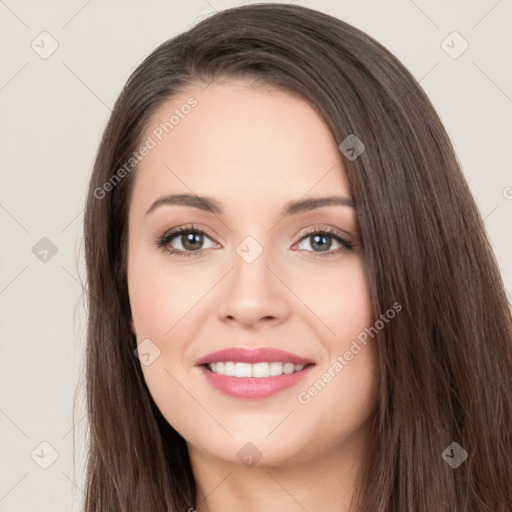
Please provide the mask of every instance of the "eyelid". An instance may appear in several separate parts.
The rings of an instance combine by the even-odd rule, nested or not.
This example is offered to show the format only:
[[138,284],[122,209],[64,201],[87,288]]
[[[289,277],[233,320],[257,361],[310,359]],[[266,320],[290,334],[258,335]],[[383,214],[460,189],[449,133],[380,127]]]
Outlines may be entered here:
[[[306,228],[306,231],[303,231],[298,241],[294,246],[300,243],[304,240],[316,234],[327,234],[327,236],[334,239],[347,250],[351,250],[356,246],[355,242],[351,241],[352,238],[349,234],[338,228],[323,225],[325,226],[318,227]],[[314,257],[326,255],[324,256],[339,254],[339,250],[337,251],[330,250],[324,253],[312,251],[304,251],[314,255]]]
[[[172,239],[183,233],[190,232],[196,232],[204,234],[214,242],[218,244],[213,236],[207,228],[200,227],[193,224],[188,224],[190,225],[179,226],[168,230],[163,233],[163,235],[158,235],[154,241],[155,247],[161,248],[165,250],[165,246],[169,244]],[[194,254],[195,251],[185,251],[190,254]],[[176,250],[176,252],[184,252],[180,250]],[[196,252],[202,251],[205,249],[201,249]]]
[[[189,232],[202,233],[212,240],[213,244],[219,244],[213,235],[211,235],[209,229],[192,224],[179,226],[166,231],[163,235],[157,237],[155,241],[155,245],[170,254],[188,256],[194,256],[208,249],[199,249],[195,251],[184,251],[180,249],[174,249],[170,250],[166,248],[173,239],[181,234]],[[339,244],[346,250],[352,250],[356,244],[349,239],[353,238],[346,232],[338,228],[328,225],[316,225],[312,227],[305,228],[293,238],[299,237],[292,247],[295,247],[305,239],[316,234],[326,234],[330,237],[336,239]],[[339,249],[337,250],[331,250],[324,252],[306,251],[302,250],[303,252],[312,253],[314,258],[339,254]]]

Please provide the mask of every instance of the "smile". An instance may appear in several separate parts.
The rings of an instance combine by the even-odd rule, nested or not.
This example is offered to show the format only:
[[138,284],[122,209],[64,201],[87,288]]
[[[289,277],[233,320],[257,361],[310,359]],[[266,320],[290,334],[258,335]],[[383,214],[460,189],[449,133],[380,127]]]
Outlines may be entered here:
[[305,365],[279,362],[261,362],[252,364],[248,363],[228,361],[229,362],[219,362],[207,364],[207,368],[211,371],[219,375],[223,375],[231,377],[240,377],[238,378],[248,377],[263,378],[273,376],[279,376],[285,374],[292,374],[303,369]]
[[270,347],[262,347],[250,349],[241,347],[231,347],[208,354],[196,361],[196,365],[204,375],[207,381],[214,389],[232,397],[244,399],[263,399],[298,384],[316,364],[312,360],[294,354]]
[[[199,367],[207,381],[215,390],[232,397],[242,399],[264,399],[296,385],[305,378],[308,373],[315,365],[311,363],[303,367],[299,365],[294,366],[292,372],[286,374],[285,370],[290,371],[290,367],[279,362],[275,363],[264,362],[255,364],[224,362],[215,363],[216,372],[209,368],[210,364]],[[226,374],[226,366],[229,373],[238,372],[238,376]],[[270,374],[271,368],[275,375]],[[253,371],[257,374],[261,376],[254,376]],[[250,370],[252,376],[247,376]],[[217,371],[220,365],[221,372]]]

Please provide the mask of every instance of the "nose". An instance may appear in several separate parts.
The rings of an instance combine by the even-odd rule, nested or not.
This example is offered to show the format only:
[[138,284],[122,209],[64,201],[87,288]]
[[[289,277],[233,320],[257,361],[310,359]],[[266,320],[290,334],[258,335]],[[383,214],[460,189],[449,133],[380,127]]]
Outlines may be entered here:
[[270,259],[267,255],[267,251],[263,251],[254,261],[250,262],[235,252],[232,260],[233,264],[231,269],[223,280],[218,297],[218,315],[222,321],[237,322],[245,327],[252,327],[260,323],[267,323],[280,324],[288,318],[290,311],[290,292],[272,265]]

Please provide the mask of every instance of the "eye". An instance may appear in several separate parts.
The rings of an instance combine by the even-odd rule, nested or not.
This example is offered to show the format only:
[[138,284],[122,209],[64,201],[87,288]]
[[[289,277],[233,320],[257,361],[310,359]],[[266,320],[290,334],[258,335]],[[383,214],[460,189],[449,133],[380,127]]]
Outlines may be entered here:
[[[163,235],[157,242],[157,246],[169,254],[184,256],[189,256],[198,254],[205,247],[202,247],[205,238],[210,239],[205,230],[195,227],[192,225],[174,229]],[[170,246],[175,239],[181,247],[175,248]]]
[[[322,257],[331,256],[347,250],[353,250],[354,244],[344,238],[336,231],[330,228],[325,228],[323,229],[317,228],[306,232],[306,235],[301,238],[299,245],[301,249],[308,246],[313,249],[306,252],[312,252],[314,253],[313,257]],[[330,250],[332,246],[332,239],[340,246],[337,250]],[[303,239],[307,241],[307,243],[302,243]],[[320,250],[318,252],[315,248]]]
[[[182,256],[192,256],[197,255],[206,248],[203,246],[205,239],[212,240],[205,230],[190,225],[174,229],[166,233],[156,241],[156,245],[168,254]],[[313,257],[322,257],[331,256],[347,250],[353,250],[354,244],[342,237],[340,233],[330,228],[308,230],[302,237],[297,245],[303,250],[313,253]],[[337,250],[331,250],[333,240],[340,246]],[[173,247],[172,243],[176,243],[182,247]],[[312,249],[305,249],[308,245]],[[308,243],[303,243],[304,239]],[[213,243],[210,248],[214,247]]]

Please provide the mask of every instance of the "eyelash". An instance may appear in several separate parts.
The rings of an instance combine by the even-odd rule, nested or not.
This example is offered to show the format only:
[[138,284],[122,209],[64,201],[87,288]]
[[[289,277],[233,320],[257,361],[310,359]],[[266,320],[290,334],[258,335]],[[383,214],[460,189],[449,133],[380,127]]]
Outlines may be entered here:
[[[179,235],[186,233],[203,234],[209,238],[213,238],[204,230],[192,225],[177,228],[166,233],[161,237],[156,240],[156,246],[168,254],[186,257],[194,256],[206,249],[199,249],[195,251],[185,251],[174,249],[169,249],[170,242]],[[317,234],[322,235],[327,235],[340,243],[344,247],[337,250],[330,250],[324,253],[320,253],[313,251],[305,251],[313,253],[313,258],[320,257],[329,257],[339,253],[345,250],[353,250],[354,244],[340,236],[337,231],[330,228],[313,228],[305,232],[299,241]]]

